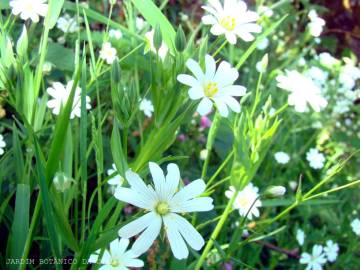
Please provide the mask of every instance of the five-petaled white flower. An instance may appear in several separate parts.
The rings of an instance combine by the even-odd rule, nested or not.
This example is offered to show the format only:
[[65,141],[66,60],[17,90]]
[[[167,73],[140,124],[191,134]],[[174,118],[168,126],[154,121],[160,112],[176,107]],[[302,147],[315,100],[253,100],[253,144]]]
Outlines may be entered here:
[[123,182],[124,182],[124,178],[117,172],[117,169],[114,163],[113,163],[111,168],[107,170],[107,174],[108,176],[112,176],[108,181],[107,183],[111,186],[111,193],[114,193],[118,187],[122,186]]
[[314,169],[319,169],[323,168],[325,161],[325,157],[319,150],[315,148],[311,148],[306,154],[306,158],[309,163],[310,167],[311,167]]
[[327,260],[330,262],[335,262],[338,256],[339,250],[339,245],[331,240],[327,240],[326,243],[326,247],[325,245],[324,250]]
[[302,246],[304,244],[305,238],[305,234],[303,230],[301,229],[297,229],[296,234],[296,239],[300,246]]
[[138,174],[134,173],[129,169],[126,173],[126,179],[130,185],[130,188],[119,187],[115,193],[115,197],[119,200],[129,203],[140,208],[145,209],[148,213],[122,227],[119,231],[119,237],[129,238],[141,233],[132,246],[133,251],[139,255],[147,251],[159,234],[163,223],[172,252],[177,259],[183,259],[188,257],[189,252],[187,247],[185,241],[195,250],[200,250],[204,244],[204,239],[188,221],[179,214],[191,212],[210,211],[213,207],[213,199],[209,197],[198,197],[206,190],[206,185],[203,180],[199,179],[194,181],[182,188],[177,192],[180,179],[180,172],[178,166],[172,163],[167,166],[167,174],[165,178],[163,171],[156,163],[150,162],[149,166],[153,181],[154,187],[145,184]]
[[351,226],[353,231],[356,235],[360,236],[360,219],[357,218],[355,219],[351,222]]
[[79,25],[75,17],[72,17],[68,14],[64,14],[64,16],[60,17],[59,18],[57,21],[57,28],[58,28],[65,33],[73,33],[79,30]]
[[288,99],[288,103],[293,106],[297,112],[304,112],[308,111],[308,104],[312,107],[314,111],[319,112],[322,108],[326,107],[327,103],[326,99],[321,95],[321,90],[311,79],[306,77],[295,70],[290,71],[286,69],[286,75],[280,75],[276,77],[277,83],[278,81],[277,87],[281,88],[290,92]]
[[39,17],[42,16],[42,17],[46,16],[48,9],[48,4],[46,4],[46,0],[14,0],[10,1],[10,7],[12,8],[12,12],[15,16],[20,14],[20,18],[24,20],[30,19],[35,23],[39,22]]
[[6,146],[6,141],[5,143],[4,138],[2,134],[0,134],[0,155],[3,155],[4,153],[4,149]]
[[276,160],[279,164],[287,164],[289,162],[290,158],[290,156],[286,153],[281,151],[276,153],[275,152],[274,156]]
[[111,64],[114,62],[117,56],[117,52],[115,48],[112,47],[110,42],[105,42],[102,46],[102,47],[100,51],[100,58],[106,61],[106,63],[110,65]]
[[139,105],[139,109],[148,117],[151,117],[153,112],[154,112],[154,107],[151,101],[145,98],[143,99],[142,100]]
[[117,239],[113,240],[110,244],[110,250],[105,250],[101,258],[99,258],[100,254],[100,250],[98,250],[93,254],[92,254],[88,260],[89,263],[99,263],[103,265],[99,270],[128,270],[131,266],[131,268],[136,267],[143,267],[144,265],[143,261],[137,258],[136,254],[131,250],[133,249],[127,250],[129,243],[129,239],[122,239]]
[[208,25],[212,25],[210,30],[213,35],[224,35],[230,44],[236,44],[237,36],[245,41],[252,41],[255,37],[250,33],[261,33],[261,26],[255,23],[259,19],[259,15],[255,12],[248,10],[245,2],[237,0],[224,0],[224,5],[222,6],[219,0],[208,0],[209,6],[202,6],[203,10],[204,9],[211,14],[203,16],[202,20],[204,24]]
[[300,261],[301,264],[307,264],[306,270],[322,270],[322,265],[326,263],[326,261],[327,261],[324,253],[323,252],[323,247],[320,245],[314,245],[312,250],[312,254],[311,254],[304,252],[301,254]]
[[[69,81],[65,87],[62,83],[58,82],[54,82],[51,87],[47,88],[47,93],[54,98],[47,102],[47,107],[52,109],[52,114],[59,115],[61,108],[66,106],[67,101],[70,95],[73,84],[73,81]],[[73,119],[75,116],[80,117],[81,115],[81,88],[77,87],[76,86],[72,109],[70,116],[70,119]],[[91,109],[90,101],[90,97],[86,95],[86,109]]]
[[109,37],[112,38],[116,39],[117,40],[121,39],[123,35],[121,31],[122,30],[110,29],[109,32]]
[[[233,205],[233,207],[239,211],[240,216],[245,217],[247,214],[247,218],[251,220],[253,217],[259,217],[260,213],[258,208],[262,206],[262,202],[258,199],[259,197],[259,189],[256,187],[251,183],[249,183],[245,188],[238,193]],[[225,191],[225,196],[230,199],[236,191],[234,187],[230,186],[229,190]]]
[[240,103],[232,96],[243,96],[246,92],[246,88],[242,86],[233,84],[239,75],[238,71],[234,68],[226,61],[222,61],[216,71],[216,63],[213,57],[206,54],[205,59],[206,72],[204,73],[198,63],[192,59],[189,59],[186,63],[187,66],[194,75],[181,74],[177,76],[177,80],[182,83],[191,87],[188,92],[190,99],[195,100],[201,99],[197,109],[200,115],[207,115],[211,110],[213,105],[212,101],[214,102],[221,116],[226,117],[228,116],[228,106],[233,112],[240,113]]

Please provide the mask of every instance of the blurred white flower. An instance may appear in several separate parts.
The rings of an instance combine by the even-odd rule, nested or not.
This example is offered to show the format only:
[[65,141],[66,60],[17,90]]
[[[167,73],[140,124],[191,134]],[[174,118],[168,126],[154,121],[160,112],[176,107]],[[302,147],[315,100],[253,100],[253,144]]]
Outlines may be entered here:
[[105,42],[102,46],[102,47],[100,51],[100,58],[106,61],[106,63],[110,65],[111,64],[113,63],[117,56],[117,52],[115,48],[112,47],[110,42]]
[[[73,85],[73,81],[69,81],[65,87],[62,83],[58,82],[54,82],[51,87],[47,88],[47,93],[53,98],[47,102],[47,107],[52,109],[52,114],[59,115],[61,108],[65,106],[69,97]],[[73,119],[75,116],[80,117],[81,115],[81,88],[77,87],[76,86],[72,109],[70,116],[70,119]],[[91,109],[90,101],[90,97],[86,95],[86,109]]]
[[143,18],[139,17],[136,17],[135,21],[135,25],[137,29],[137,30],[141,30],[145,27],[146,23]]
[[319,58],[320,64],[326,67],[331,67],[338,63],[339,61],[335,58],[329,53],[328,52],[324,52],[319,54]]
[[160,58],[164,61],[165,58],[169,50],[166,44],[163,41],[158,51],[158,53],[153,43],[154,35],[155,30],[151,30],[145,34],[146,44],[144,51],[145,54],[150,51],[154,52],[156,54],[157,52]]
[[360,69],[354,65],[355,64],[351,61],[346,61],[346,63],[341,69],[341,71],[339,77],[339,81],[341,85],[341,87],[345,89],[346,90],[351,90],[355,85],[357,80],[360,79]]
[[[258,199],[259,195],[259,189],[256,187],[251,183],[249,183],[245,188],[238,193],[233,205],[233,207],[239,211],[240,216],[245,217],[247,213],[249,213],[248,214],[247,218],[251,220],[254,217],[259,217],[260,213],[259,209],[258,208],[262,206],[262,202]],[[230,199],[236,191],[234,187],[230,185],[229,190],[225,191],[225,196]]]
[[305,239],[305,234],[303,230],[299,229],[297,229],[296,234],[296,239],[300,246],[303,246]]
[[311,10],[308,15],[310,21],[308,25],[310,32],[310,34],[314,37],[319,37],[322,32],[325,25],[325,20],[324,20],[318,16],[317,12],[315,10]]
[[237,70],[231,66],[228,62],[222,61],[216,71],[216,64],[214,58],[209,55],[205,55],[205,74],[202,70],[199,64],[192,59],[189,59],[186,63],[187,66],[194,75],[181,74],[177,76],[177,80],[182,83],[191,87],[188,92],[190,99],[195,100],[201,99],[197,109],[200,115],[207,115],[211,110],[214,102],[221,116],[227,117],[229,113],[228,108],[237,113],[240,113],[240,103],[232,96],[243,96],[246,92],[246,88],[242,86],[233,84],[239,75]]
[[290,158],[290,156],[286,153],[281,151],[276,153],[275,152],[274,156],[276,160],[279,164],[287,164],[289,162]]
[[56,190],[60,192],[63,192],[70,188],[71,184],[73,181],[72,179],[63,172],[57,172],[54,177],[53,179],[53,183]]
[[306,71],[305,76],[307,76],[316,83],[319,87],[320,88],[326,84],[328,79],[328,72],[325,71],[315,66],[312,66],[311,68]]
[[151,117],[153,112],[154,112],[154,108],[152,102],[149,100],[145,98],[143,99],[142,99],[139,105],[139,109],[148,117],[150,118]]
[[110,29],[109,32],[109,37],[112,38],[116,39],[117,40],[121,39],[123,35],[121,31],[122,30],[114,29]]
[[322,96],[321,91],[312,80],[306,77],[295,70],[290,71],[286,70],[286,75],[277,75],[276,79],[278,83],[277,86],[281,88],[290,92],[288,99],[288,103],[293,106],[297,112],[304,112],[308,111],[308,104],[312,107],[314,111],[318,112],[322,109],[327,106],[327,100]]
[[46,0],[11,0],[9,4],[12,9],[12,13],[16,16],[20,14],[20,18],[24,20],[30,19],[35,23],[39,22],[39,18],[40,16],[45,17],[47,13],[48,9],[48,4],[46,4]]
[[356,235],[360,236],[360,219],[357,218],[355,219],[351,222],[351,226],[353,231]]
[[324,251],[328,261],[331,262],[335,262],[338,256],[339,250],[339,245],[331,240],[327,240],[326,242],[326,246],[324,247]]
[[0,155],[3,155],[5,151],[4,150],[5,146],[6,148],[6,143],[2,134],[0,134]]
[[208,155],[208,150],[206,149],[204,149],[200,151],[200,155],[199,156],[201,160],[206,160],[206,159]]
[[64,14],[64,16],[60,17],[59,18],[57,21],[57,28],[58,28],[65,33],[73,33],[79,30],[79,25],[75,17],[72,17],[68,14]]
[[198,197],[206,190],[206,185],[204,181],[200,179],[194,181],[179,190],[180,174],[178,166],[172,163],[167,166],[167,175],[165,176],[161,168],[155,163],[150,162],[149,166],[153,181],[154,187],[145,184],[138,174],[133,172],[129,169],[126,173],[126,179],[130,185],[130,188],[118,187],[115,194],[117,199],[146,210],[147,213],[124,226],[119,231],[119,235],[125,238],[129,238],[141,233],[134,243],[132,249],[136,255],[140,255],[147,251],[160,233],[162,223],[172,251],[176,259],[184,259],[188,257],[189,252],[187,247],[185,241],[195,250],[200,250],[204,244],[204,239],[188,221],[180,215],[186,213],[208,211],[213,209],[213,199],[209,197]]
[[101,258],[99,258],[100,254],[100,249],[90,256],[88,262],[93,264],[98,263],[104,265],[98,269],[106,270],[128,270],[134,267],[139,268],[144,266],[143,260],[137,259],[137,257],[132,250],[133,249],[127,250],[129,244],[129,240],[121,238],[113,240],[110,244],[110,250],[105,250]]
[[264,38],[259,44],[258,42],[257,49],[262,50],[266,49],[267,48],[269,44],[269,40],[268,38]]
[[307,264],[306,270],[322,270],[322,267],[326,262],[325,254],[323,252],[323,247],[320,245],[314,245],[312,250],[312,254],[311,254],[304,252],[301,254],[300,261],[301,264]]
[[274,14],[273,10],[266,6],[261,6],[258,8],[258,12],[260,16],[264,16],[263,15],[269,18]]
[[111,168],[107,170],[107,175],[110,176],[114,174],[116,174],[111,178],[109,179],[107,183],[110,185],[113,192],[111,193],[114,193],[115,192],[117,187],[122,186],[124,179],[117,171],[115,164],[113,163]]
[[295,191],[297,188],[298,183],[295,181],[289,181],[289,186],[291,190]]
[[203,10],[204,9],[211,14],[202,17],[203,23],[207,25],[212,25],[210,32],[214,35],[224,35],[230,44],[236,44],[237,36],[245,41],[250,41],[254,40],[254,36],[250,33],[261,33],[261,26],[255,23],[259,19],[259,15],[255,12],[247,10],[247,6],[244,1],[234,0],[224,0],[224,4],[223,7],[219,0],[210,0],[208,6],[202,6]]
[[306,158],[309,163],[310,167],[311,167],[314,169],[319,169],[323,168],[325,162],[325,158],[324,154],[320,153],[318,149],[312,148],[306,153]]

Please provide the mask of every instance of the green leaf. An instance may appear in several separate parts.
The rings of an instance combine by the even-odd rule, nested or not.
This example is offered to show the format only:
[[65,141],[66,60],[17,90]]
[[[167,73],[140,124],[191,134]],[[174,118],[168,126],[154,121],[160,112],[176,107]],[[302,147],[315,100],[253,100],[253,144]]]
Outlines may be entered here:
[[149,24],[154,28],[158,25],[160,27],[164,41],[170,49],[172,53],[175,53],[175,47],[174,49],[176,33],[171,24],[161,11],[152,1],[148,0],[132,0],[132,2]]
[[57,43],[49,43],[48,45],[48,49],[46,57],[46,61],[50,62],[55,65],[58,69],[65,71],[73,71],[74,69],[74,63],[75,55],[73,51],[73,50],[66,48],[61,45]]
[[111,140],[111,150],[114,162],[116,166],[117,170],[121,176],[124,176],[126,171],[128,167],[124,153],[122,148],[121,139],[119,132],[119,128],[117,122],[115,122],[112,133]]
[[10,7],[9,4],[9,0],[2,0],[0,3],[0,10],[3,9],[8,9]]
[[[30,189],[29,185],[23,184],[18,184],[16,190],[16,196],[14,218],[11,233],[11,258],[20,259],[22,255],[25,244],[28,231],[29,227],[29,219],[30,197]],[[13,269],[16,269],[16,266],[14,265]]]
[[64,0],[50,0],[49,3],[49,10],[47,16],[50,16],[48,21],[48,25],[49,29],[51,29],[55,26],[61,12],[63,4],[64,4]]

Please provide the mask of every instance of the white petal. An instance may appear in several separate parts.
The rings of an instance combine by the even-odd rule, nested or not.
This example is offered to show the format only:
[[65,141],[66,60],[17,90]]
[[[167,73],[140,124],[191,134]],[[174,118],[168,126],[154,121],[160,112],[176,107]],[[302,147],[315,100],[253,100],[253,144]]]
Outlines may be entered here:
[[205,61],[206,71],[205,76],[208,80],[212,80],[215,74],[216,68],[216,64],[215,59],[211,56],[207,54],[205,57]]
[[159,235],[162,223],[161,216],[157,216],[147,224],[149,225],[147,228],[137,239],[133,245],[132,250],[136,255],[140,255],[144,253],[150,248],[154,241],[157,237]]
[[189,253],[188,249],[179,231],[179,229],[176,222],[175,221],[175,215],[173,215],[169,214],[169,215],[163,217],[167,237],[169,241],[171,249],[175,257],[176,258],[180,260],[183,259],[187,258]]
[[213,209],[214,207],[212,203],[213,199],[209,197],[201,197],[199,198],[195,198],[190,200],[179,202],[179,204],[175,205],[171,204],[171,211],[179,213],[192,212],[203,212],[208,211]]
[[237,35],[242,39],[247,42],[254,40],[254,36],[248,32],[246,31],[237,31]]
[[125,253],[125,252],[129,245],[129,239],[125,238],[121,238],[118,244],[118,248],[117,252],[121,254]]
[[177,224],[177,229],[178,227],[179,231],[186,242],[195,250],[199,250],[203,247],[204,243],[204,239],[203,238],[195,228],[184,218],[179,215],[175,214],[170,215],[174,216],[174,220]]
[[131,204],[140,208],[146,209],[150,209],[152,207],[152,203],[153,201],[148,199],[148,198],[143,196],[139,193],[130,188],[118,187],[116,190],[114,195],[116,199]]
[[219,99],[215,99],[216,106],[219,112],[222,117],[227,117],[229,112],[228,111],[227,105],[223,101]]
[[242,96],[246,94],[246,88],[244,86],[238,85],[231,85],[223,88],[219,91],[222,94],[232,96]]
[[213,106],[213,105],[210,99],[206,97],[204,97],[200,102],[197,108],[197,112],[201,115],[203,116],[209,114],[211,110]]
[[183,84],[187,85],[191,87],[199,87],[201,86],[199,82],[198,82],[196,78],[190,75],[184,74],[180,74],[177,76],[177,80]]
[[234,98],[229,96],[227,97],[225,97],[224,100],[227,105],[228,106],[229,106],[231,110],[237,113],[241,112],[240,111],[240,106],[239,102]]
[[200,66],[197,62],[192,59],[188,59],[186,63],[186,65],[194,75],[201,84],[204,78],[204,74]]
[[131,169],[128,169],[125,174],[126,179],[132,188],[142,195],[147,201],[151,201],[155,199],[152,195],[151,191],[146,185],[143,181],[138,174],[134,173]]
[[217,19],[214,16],[210,15],[206,15],[202,17],[202,20],[203,24],[208,25],[216,24],[217,23]]
[[221,26],[219,24],[215,24],[211,27],[210,31],[213,35],[217,35],[215,36],[221,35],[225,33],[225,29]]
[[204,97],[204,93],[202,87],[198,86],[199,87],[191,87],[188,92],[188,94],[190,98],[190,99],[195,100],[199,99],[203,97]]
[[182,202],[180,201],[185,201],[191,199],[200,195],[204,192],[206,188],[206,184],[205,183],[202,179],[199,179],[192,182],[183,188],[177,193],[174,196],[170,203],[174,202],[175,203]]
[[141,217],[127,224],[120,229],[118,233],[120,237],[129,238],[133,236],[138,234],[148,227],[149,225],[153,220],[158,218],[158,216],[153,212],[149,212]]
[[230,65],[231,64],[225,61],[222,61],[219,66],[214,79],[218,84],[220,88],[227,86],[232,85],[239,75],[237,70]]
[[[180,179],[180,173],[179,169],[177,165],[173,163],[169,163],[171,164],[168,164],[167,169],[166,181],[167,193],[171,196],[173,195],[178,187]],[[168,199],[170,199],[169,197]]]
[[157,193],[162,195],[163,197],[165,194],[165,177],[163,172],[159,165],[153,162],[149,162],[149,166],[152,177],[154,183],[155,189]]
[[232,32],[226,32],[225,35],[226,38],[230,44],[235,45],[237,40],[236,37],[236,35]]

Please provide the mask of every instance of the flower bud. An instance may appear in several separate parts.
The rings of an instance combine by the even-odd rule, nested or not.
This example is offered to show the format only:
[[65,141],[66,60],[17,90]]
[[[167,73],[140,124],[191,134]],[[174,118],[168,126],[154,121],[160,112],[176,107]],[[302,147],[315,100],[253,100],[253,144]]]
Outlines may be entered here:
[[17,54],[21,57],[25,57],[27,53],[28,45],[28,39],[26,27],[24,24],[22,32],[17,42],[16,48]]
[[153,43],[154,47],[157,51],[159,50],[162,44],[162,35],[161,30],[159,24],[157,24],[154,31]]
[[186,46],[186,38],[183,30],[181,26],[180,26],[177,31],[175,39],[175,46],[177,51],[179,52],[183,52],[185,50]]
[[109,0],[110,5],[115,5],[117,1],[115,0]]
[[208,156],[208,152],[210,152],[206,149],[204,149],[200,151],[200,159],[202,160],[206,160],[207,156]]
[[117,57],[112,64],[111,73],[112,71],[112,81],[115,83],[119,83],[121,78],[121,71],[119,63]]
[[59,192],[63,192],[68,189],[69,189],[71,185],[72,179],[69,177],[63,172],[57,172],[54,177],[53,179],[53,183],[55,187],[55,189]]
[[265,191],[264,195],[266,195],[270,197],[282,197],[286,192],[286,188],[282,186],[271,186]]

